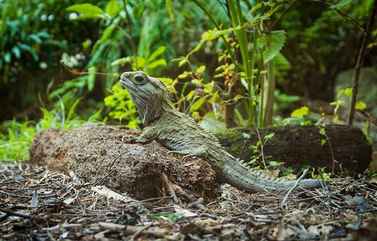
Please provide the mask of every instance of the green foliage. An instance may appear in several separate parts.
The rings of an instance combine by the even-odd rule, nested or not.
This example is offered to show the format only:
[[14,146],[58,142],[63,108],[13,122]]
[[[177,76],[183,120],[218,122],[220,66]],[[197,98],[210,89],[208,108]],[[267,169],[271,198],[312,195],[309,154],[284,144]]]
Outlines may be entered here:
[[[210,115],[220,121],[226,121],[227,113],[233,118],[235,125],[261,127],[272,125],[272,114],[277,125],[313,123],[311,113],[305,113],[304,109],[293,111],[292,117],[284,118],[275,113],[287,115],[292,111],[292,104],[296,105],[301,95],[310,95],[314,92],[323,92],[310,88],[314,85],[331,91],[334,77],[341,70],[352,67],[360,25],[364,22],[373,4],[373,0],[361,1],[338,0],[326,1],[236,1],[198,0],[184,1],[158,0],[152,1],[124,0],[60,0],[16,0],[8,1],[0,0],[0,92],[10,96],[14,101],[3,105],[9,107],[20,101],[29,103],[21,107],[15,106],[16,112],[27,106],[36,109],[40,104],[56,111],[43,111],[43,117],[34,131],[52,126],[59,128],[74,126],[81,123],[69,110],[78,105],[78,98],[82,101],[80,113],[82,119],[86,119],[89,113],[95,112],[98,119],[103,111],[106,120],[116,120],[133,128],[138,127],[137,113],[128,93],[117,84],[121,71],[142,70],[153,76],[169,76],[169,78],[160,78],[168,87],[175,105],[180,110],[191,114],[195,119],[200,120]],[[20,141],[24,132],[26,141],[30,132],[27,128],[33,128],[32,123],[15,122],[6,124],[13,134],[3,131],[1,140]],[[338,97],[333,103],[336,111],[345,106],[346,100]],[[340,94],[347,99],[351,89],[346,89]],[[366,104],[361,101],[356,105],[360,109],[366,109]],[[376,62],[371,57],[365,62],[372,65]],[[376,46],[372,41],[369,48]]]
[[132,64],[131,65],[132,70],[142,70],[148,73],[151,73],[156,72],[156,69],[167,66],[167,62],[164,57],[163,55],[166,49],[166,47],[162,46],[158,48],[148,56],[144,57],[138,56],[130,56],[118,59],[113,62],[112,61],[112,66],[124,66],[128,64]]
[[309,108],[306,106],[302,106],[304,107],[301,107],[295,110],[291,113],[291,117],[302,118],[308,115],[310,112]]
[[175,223],[180,219],[184,217],[185,216],[181,213],[175,212],[160,212],[156,213],[150,214],[150,218],[154,220],[162,220],[169,221],[171,223]]
[[40,7],[33,3],[26,7],[37,7],[34,11],[27,13],[19,10],[25,5],[23,1],[19,0],[15,0],[11,1],[0,2],[0,36],[1,34],[0,43],[0,72],[3,76],[0,80],[0,84],[8,82],[11,76],[22,68],[26,67],[35,66],[40,61],[41,49],[43,46],[47,44],[50,39],[50,34],[42,28],[33,30],[33,24],[42,11],[44,6]]
[[118,82],[112,88],[112,94],[108,96],[104,99],[105,106],[109,107],[111,111],[108,114],[109,117],[122,122],[126,122],[129,128],[134,128],[138,127],[139,123],[137,119],[137,111],[135,106],[131,99],[131,98],[127,90],[122,88]]
[[32,139],[36,133],[36,129],[29,122],[25,122],[21,123],[14,121],[10,121],[2,124],[1,128],[0,137],[0,160],[8,161],[13,160],[28,160],[28,152],[31,145]]
[[[16,161],[27,160],[29,157],[29,150],[34,136],[41,131],[49,128],[68,129],[78,127],[87,122],[77,115],[76,114],[76,109],[80,100],[78,99],[73,103],[71,107],[67,109],[62,102],[57,103],[59,107],[53,110],[41,109],[43,116],[37,123],[27,121],[21,122],[15,120],[11,121],[5,122],[0,126],[0,160],[10,161],[12,160]],[[89,121],[94,122],[98,120],[98,113],[95,113],[87,119]]]
[[275,58],[280,52],[284,46],[286,40],[286,36],[285,31],[280,30],[278,31],[272,31],[269,33],[261,36],[258,40],[258,45],[262,50],[263,51],[264,63],[267,63]]
[[279,7],[285,3],[271,2],[248,3],[246,4],[231,0],[226,1],[227,6],[229,11],[229,15],[222,15],[218,13],[224,12],[220,2],[195,0],[195,3],[210,20],[215,27],[203,33],[200,41],[186,56],[179,59],[179,66],[191,65],[190,59],[201,50],[205,48],[210,44],[222,47],[219,54],[219,62],[225,62],[218,65],[216,70],[221,73],[215,75],[222,83],[218,85],[225,87],[222,92],[232,92],[233,86],[242,86],[244,90],[238,90],[239,94],[232,94],[231,100],[226,95],[222,96],[223,100],[223,104],[231,102],[242,103],[239,107],[247,105],[247,109],[242,107],[242,112],[236,109],[235,110],[239,125],[245,123],[249,126],[263,126],[271,124],[273,107],[273,95],[275,87],[275,80],[276,72],[282,68],[274,67],[276,63],[284,63],[286,67],[290,65],[280,52],[281,52],[286,40],[286,35],[284,31],[280,30],[272,30],[264,27],[265,22],[271,20]]
[[[77,12],[79,14],[78,18],[81,19],[92,18],[96,19],[97,18],[102,18],[105,16],[105,12],[100,8],[92,4],[86,3],[82,3],[84,4],[75,4],[67,8],[67,11]],[[113,5],[112,1],[110,1],[111,5]]]

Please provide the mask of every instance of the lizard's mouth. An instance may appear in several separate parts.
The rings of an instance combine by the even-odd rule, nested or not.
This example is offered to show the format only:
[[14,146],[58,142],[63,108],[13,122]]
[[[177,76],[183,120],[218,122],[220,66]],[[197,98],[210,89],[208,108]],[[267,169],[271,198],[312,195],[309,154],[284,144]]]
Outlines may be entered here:
[[136,98],[138,95],[138,88],[134,83],[132,80],[132,74],[128,72],[126,72],[122,74],[120,78],[120,82],[121,86],[129,91],[132,95],[132,96]]
[[128,88],[132,83],[132,82],[129,77],[129,74],[126,72],[122,74],[120,78],[120,82],[122,86],[123,87]]

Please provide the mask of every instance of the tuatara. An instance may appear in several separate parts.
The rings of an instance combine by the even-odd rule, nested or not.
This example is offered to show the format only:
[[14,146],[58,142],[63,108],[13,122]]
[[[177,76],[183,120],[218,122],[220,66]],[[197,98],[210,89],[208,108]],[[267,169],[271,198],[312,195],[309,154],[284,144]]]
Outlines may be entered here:
[[[156,78],[151,77],[140,71],[134,72],[126,72],[121,75],[120,81],[122,86],[127,88],[137,108],[138,114],[144,126],[143,133],[134,140],[143,143],[149,142],[155,140],[174,152],[186,155],[193,155],[205,158],[210,164],[222,180],[240,189],[253,192],[258,191],[279,191],[288,190],[297,184],[295,180],[287,180],[271,177],[260,172],[246,167],[239,162],[239,160],[227,152],[220,144],[216,137],[202,128],[189,116],[176,110],[170,102],[166,88],[162,82]],[[298,187],[307,188],[313,188],[322,186],[321,181],[313,179],[304,179],[299,182]]]

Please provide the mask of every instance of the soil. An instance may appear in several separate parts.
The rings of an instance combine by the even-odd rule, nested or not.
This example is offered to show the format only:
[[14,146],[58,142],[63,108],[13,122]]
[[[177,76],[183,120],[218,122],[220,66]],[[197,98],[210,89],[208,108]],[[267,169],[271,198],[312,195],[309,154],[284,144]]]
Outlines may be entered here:
[[0,169],[0,228],[1,240],[371,240],[377,240],[377,185],[363,177],[356,179],[351,178],[333,179],[328,186],[328,190],[323,188],[314,190],[295,190],[288,195],[284,193],[261,193],[247,194],[227,185],[221,186],[221,195],[211,201],[198,197],[189,200],[184,196],[168,194],[159,197],[135,200],[126,193],[110,189],[105,186],[81,182],[74,174],[68,175],[41,167],[19,164],[1,164]]

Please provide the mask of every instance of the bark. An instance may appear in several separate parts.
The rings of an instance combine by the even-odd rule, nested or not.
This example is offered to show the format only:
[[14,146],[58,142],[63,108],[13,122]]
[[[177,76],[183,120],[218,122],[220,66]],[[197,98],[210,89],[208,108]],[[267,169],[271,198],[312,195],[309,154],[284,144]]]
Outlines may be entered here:
[[[250,160],[253,155],[261,160],[263,156],[266,162],[273,160],[276,161],[281,161],[291,166],[301,166],[305,164],[316,167],[327,167],[328,170],[337,172],[342,171],[352,174],[360,173],[366,169],[371,161],[372,151],[371,146],[360,129],[351,127],[344,125],[327,125],[321,135],[319,127],[313,126],[292,126],[261,129],[257,130],[243,129],[231,129],[224,132],[216,134],[225,148],[234,155],[244,160]],[[269,134],[273,134],[271,138],[266,138]],[[258,140],[263,145],[257,144]]]
[[184,157],[172,153],[154,141],[147,144],[137,144],[126,141],[137,132],[110,126],[102,126],[88,125],[83,127],[65,131],[53,129],[46,130],[36,136],[30,151],[31,158],[30,163],[40,165],[46,165],[51,169],[66,172],[73,171],[82,180],[86,182],[104,185],[120,192],[125,192],[137,199],[143,199],[171,195],[170,190],[174,189],[178,192],[184,189],[183,198],[190,196],[202,196],[209,199],[216,197],[218,193],[218,184],[215,173],[206,161],[193,157]]

